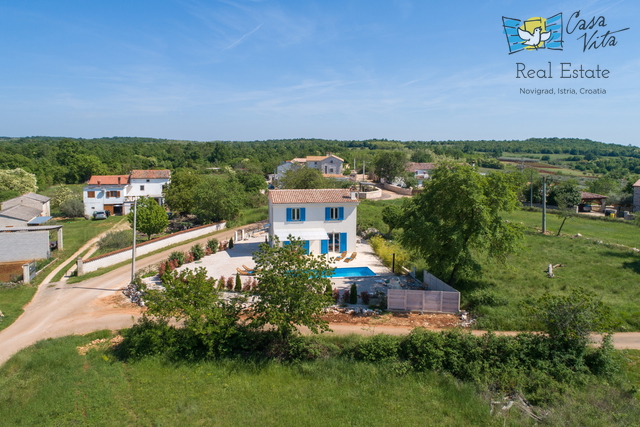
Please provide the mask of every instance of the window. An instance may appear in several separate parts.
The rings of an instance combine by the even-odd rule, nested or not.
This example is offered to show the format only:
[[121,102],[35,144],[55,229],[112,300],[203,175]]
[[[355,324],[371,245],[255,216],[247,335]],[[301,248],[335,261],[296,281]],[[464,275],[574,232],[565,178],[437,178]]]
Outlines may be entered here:
[[87,193],[87,197],[90,198],[95,198],[95,191],[88,191]]
[[334,221],[343,220],[344,218],[344,207],[329,207],[325,208],[325,220],[328,221]]
[[115,198],[119,198],[121,193],[120,191],[107,191],[106,193],[106,197],[108,198],[112,197]]
[[145,190],[145,186],[144,185],[140,185],[140,191],[144,191]]
[[286,215],[286,219],[288,222],[295,221],[305,221],[306,212],[306,208],[287,208]]

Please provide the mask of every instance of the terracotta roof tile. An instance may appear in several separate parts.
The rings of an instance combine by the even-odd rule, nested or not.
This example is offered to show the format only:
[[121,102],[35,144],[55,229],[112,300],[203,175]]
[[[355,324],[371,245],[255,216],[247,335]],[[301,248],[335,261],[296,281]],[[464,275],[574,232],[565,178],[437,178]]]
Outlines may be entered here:
[[417,163],[411,162],[406,164],[406,170],[411,172],[415,172],[419,170],[432,170],[437,168],[437,165],[434,163]]
[[171,175],[171,170],[132,170],[130,177],[132,179],[169,179]]
[[277,204],[313,203],[358,203],[358,199],[352,199],[350,189],[305,189],[303,190],[271,190],[269,193],[269,198],[272,204]]
[[581,198],[584,199],[604,199],[608,198],[608,196],[600,195],[595,193],[585,192],[581,192]]
[[[129,182],[129,175],[115,175],[97,176],[91,176],[91,177],[88,183],[90,185],[127,185]],[[120,182],[118,182],[118,178],[120,178]]]

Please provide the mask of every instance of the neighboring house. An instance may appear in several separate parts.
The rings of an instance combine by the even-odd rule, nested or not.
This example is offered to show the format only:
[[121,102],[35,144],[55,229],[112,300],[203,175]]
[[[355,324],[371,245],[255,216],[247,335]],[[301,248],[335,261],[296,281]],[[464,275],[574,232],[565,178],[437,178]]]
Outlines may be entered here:
[[406,164],[406,171],[412,173],[418,181],[418,185],[422,187],[422,180],[429,179],[434,170],[437,169],[437,164],[433,163],[418,163],[410,162]]
[[153,197],[160,204],[164,204],[164,198],[162,192],[164,187],[170,180],[170,170],[134,170],[128,175],[92,176],[87,185],[83,189],[83,200],[85,208],[85,216],[92,216],[94,211],[106,210],[115,215],[127,215],[131,208],[130,203],[125,203],[135,197]]
[[270,227],[269,232],[270,236],[277,236],[281,242],[287,243],[289,235],[302,239],[308,252],[318,254],[336,254],[344,251],[355,252],[356,242],[356,220],[358,200],[355,192],[345,189],[316,189],[312,190],[272,190],[268,193],[269,197],[269,202],[268,206]]
[[297,168],[304,165],[317,169],[324,175],[342,175],[344,160],[330,153],[325,156],[308,156],[304,158],[296,158],[283,162],[283,164],[279,165],[277,169],[277,175],[278,179],[281,179],[284,173],[293,168]]
[[40,216],[50,216],[50,198],[48,197],[31,192],[27,193],[27,194],[4,201],[1,205],[1,209],[4,210],[13,206],[22,205],[38,209],[40,210]]
[[28,225],[36,225],[51,219],[50,215],[46,217],[41,216],[42,213],[41,208],[36,208],[24,205],[16,205],[0,210],[0,227],[24,227]]
[[633,184],[633,212],[637,212],[640,211],[640,179]]

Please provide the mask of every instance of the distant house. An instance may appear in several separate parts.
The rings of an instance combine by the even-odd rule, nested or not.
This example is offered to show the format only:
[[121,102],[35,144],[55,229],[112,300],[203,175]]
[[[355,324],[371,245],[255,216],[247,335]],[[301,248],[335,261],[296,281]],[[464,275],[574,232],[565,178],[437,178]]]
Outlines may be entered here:
[[405,167],[406,171],[412,173],[417,180],[420,187],[422,185],[422,181],[426,179],[430,179],[431,175],[438,165],[435,163],[422,163],[408,162]]
[[34,225],[44,222],[52,218],[49,216],[45,217],[41,216],[42,211],[40,209],[24,205],[15,205],[8,208],[0,210],[0,227],[22,227],[30,225]]
[[164,204],[163,189],[165,185],[169,183],[171,174],[170,170],[132,170],[129,175],[120,175],[92,176],[87,185],[83,189],[83,200],[85,208],[85,216],[92,216],[93,212],[101,210],[106,210],[116,215],[127,215],[130,210],[130,204],[126,203],[129,199],[138,196],[153,197],[160,205]]
[[268,207],[269,213],[270,229],[269,233],[272,237],[277,236],[281,242],[287,243],[289,235],[303,240],[306,248],[309,253],[323,254],[338,253],[345,251],[355,251],[356,241],[356,221],[358,201],[356,194],[347,189],[315,189],[313,190],[270,190],[269,195],[269,202]]
[[288,171],[302,166],[306,166],[311,168],[318,169],[321,173],[327,177],[334,177],[338,176],[342,177],[344,160],[336,156],[331,153],[327,153],[326,156],[308,156],[304,158],[296,158],[283,162],[277,169],[277,178],[281,179],[284,174]]
[[29,193],[7,200],[1,203],[1,209],[4,210],[17,205],[21,205],[31,207],[40,210],[40,216],[50,216],[50,198],[48,197],[31,192]]
[[640,179],[633,184],[633,212],[637,212],[640,211]]

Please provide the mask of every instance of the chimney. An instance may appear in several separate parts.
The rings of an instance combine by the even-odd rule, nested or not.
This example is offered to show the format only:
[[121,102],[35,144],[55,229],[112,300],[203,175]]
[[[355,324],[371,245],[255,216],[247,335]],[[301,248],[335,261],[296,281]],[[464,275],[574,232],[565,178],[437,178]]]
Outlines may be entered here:
[[118,176],[118,185],[122,184],[121,183],[121,178],[122,177]]
[[102,185],[101,184],[101,180],[98,180],[97,183],[98,186]]
[[351,191],[350,194],[352,200],[357,200],[358,196],[358,193],[355,191]]

